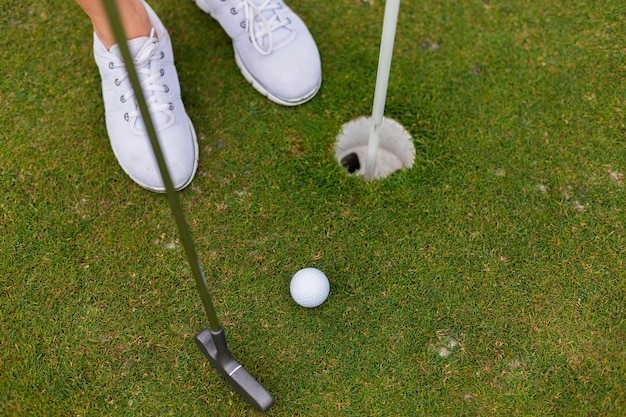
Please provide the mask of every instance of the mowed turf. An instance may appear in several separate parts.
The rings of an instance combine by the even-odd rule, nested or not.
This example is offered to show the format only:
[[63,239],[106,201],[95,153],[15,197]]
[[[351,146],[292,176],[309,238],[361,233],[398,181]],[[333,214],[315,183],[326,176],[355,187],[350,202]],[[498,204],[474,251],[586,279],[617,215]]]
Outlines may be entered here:
[[[371,112],[384,2],[352,0],[290,1],[316,37],[323,61],[324,83],[316,99],[298,108],[284,108],[265,100],[244,81],[234,62],[231,43],[219,26],[189,1],[156,0],[151,3],[171,33],[185,105],[198,133],[202,158],[196,179],[180,196],[233,354],[277,399],[270,416],[620,415],[626,410],[625,135],[625,62],[626,6],[621,2],[546,1],[404,1],[401,5],[386,111],[412,134],[417,151],[415,167],[371,184],[351,175],[334,160],[335,139],[343,123]],[[193,335],[208,326],[165,197],[139,188],[119,168],[108,143],[88,20],[72,1],[25,2],[10,0],[0,3],[0,185],[3,190],[0,200],[0,416],[237,416],[258,415],[219,376],[194,345]],[[289,279],[298,269],[311,266],[323,270],[332,282],[329,299],[316,309],[301,308],[289,297]]]

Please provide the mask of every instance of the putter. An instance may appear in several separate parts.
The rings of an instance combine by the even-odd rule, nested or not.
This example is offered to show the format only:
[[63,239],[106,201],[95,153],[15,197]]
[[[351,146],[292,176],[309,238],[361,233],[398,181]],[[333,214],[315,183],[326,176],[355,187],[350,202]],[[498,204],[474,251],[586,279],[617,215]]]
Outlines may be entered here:
[[213,304],[207,282],[195,248],[191,234],[181,205],[166,164],[139,80],[127,43],[126,38],[115,0],[102,0],[113,32],[120,49],[144,122],[161,174],[172,213],[178,228],[182,243],[189,263],[211,328],[203,330],[194,338],[200,350],[228,383],[247,401],[255,408],[262,412],[267,411],[272,405],[274,401],[270,393],[235,360],[228,350],[224,333]]

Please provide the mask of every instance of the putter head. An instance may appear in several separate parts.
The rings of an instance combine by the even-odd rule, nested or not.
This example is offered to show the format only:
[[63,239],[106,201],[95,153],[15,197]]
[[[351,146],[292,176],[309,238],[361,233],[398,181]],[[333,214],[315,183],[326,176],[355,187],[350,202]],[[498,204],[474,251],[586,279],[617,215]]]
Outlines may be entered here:
[[273,404],[274,400],[270,393],[246,371],[232,356],[228,350],[223,329],[216,331],[205,329],[198,334],[195,338],[197,345],[202,352],[228,383],[249,403],[259,411],[264,412],[268,410]]

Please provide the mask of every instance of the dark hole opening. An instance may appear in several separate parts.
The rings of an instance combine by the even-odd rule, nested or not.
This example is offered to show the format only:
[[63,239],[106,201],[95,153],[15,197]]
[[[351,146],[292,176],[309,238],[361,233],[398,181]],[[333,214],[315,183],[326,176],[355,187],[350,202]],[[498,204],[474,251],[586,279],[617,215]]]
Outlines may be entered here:
[[356,153],[350,153],[341,159],[341,165],[345,167],[351,174],[355,172],[360,169],[361,166],[358,157]]

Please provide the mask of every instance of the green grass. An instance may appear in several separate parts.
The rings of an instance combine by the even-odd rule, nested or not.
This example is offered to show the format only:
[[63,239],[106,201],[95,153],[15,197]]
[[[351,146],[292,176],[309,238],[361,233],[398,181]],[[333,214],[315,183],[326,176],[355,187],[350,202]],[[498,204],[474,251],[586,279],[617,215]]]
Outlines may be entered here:
[[[216,24],[190,2],[157,0],[152,3],[172,35],[184,100],[200,139],[201,161],[197,177],[181,197],[233,353],[277,398],[269,416],[470,416],[616,416],[626,409],[625,139],[625,62],[626,6],[619,0],[596,3],[580,1],[403,1],[386,110],[413,134],[418,153],[415,167],[372,184],[351,176],[334,161],[333,145],[343,123],[371,111],[383,1],[331,0],[290,2],[309,25],[321,48],[325,83],[314,101],[294,109],[271,104],[245,83],[235,65],[229,40]],[[193,336],[207,324],[164,197],[138,188],[120,170],[108,144],[88,21],[74,2],[57,0],[36,3],[8,0],[0,4],[0,187],[0,265],[0,416],[122,416],[257,415],[213,370],[194,345]],[[320,267],[331,279],[331,296],[320,308],[301,309],[289,298],[290,275],[305,266]]]

